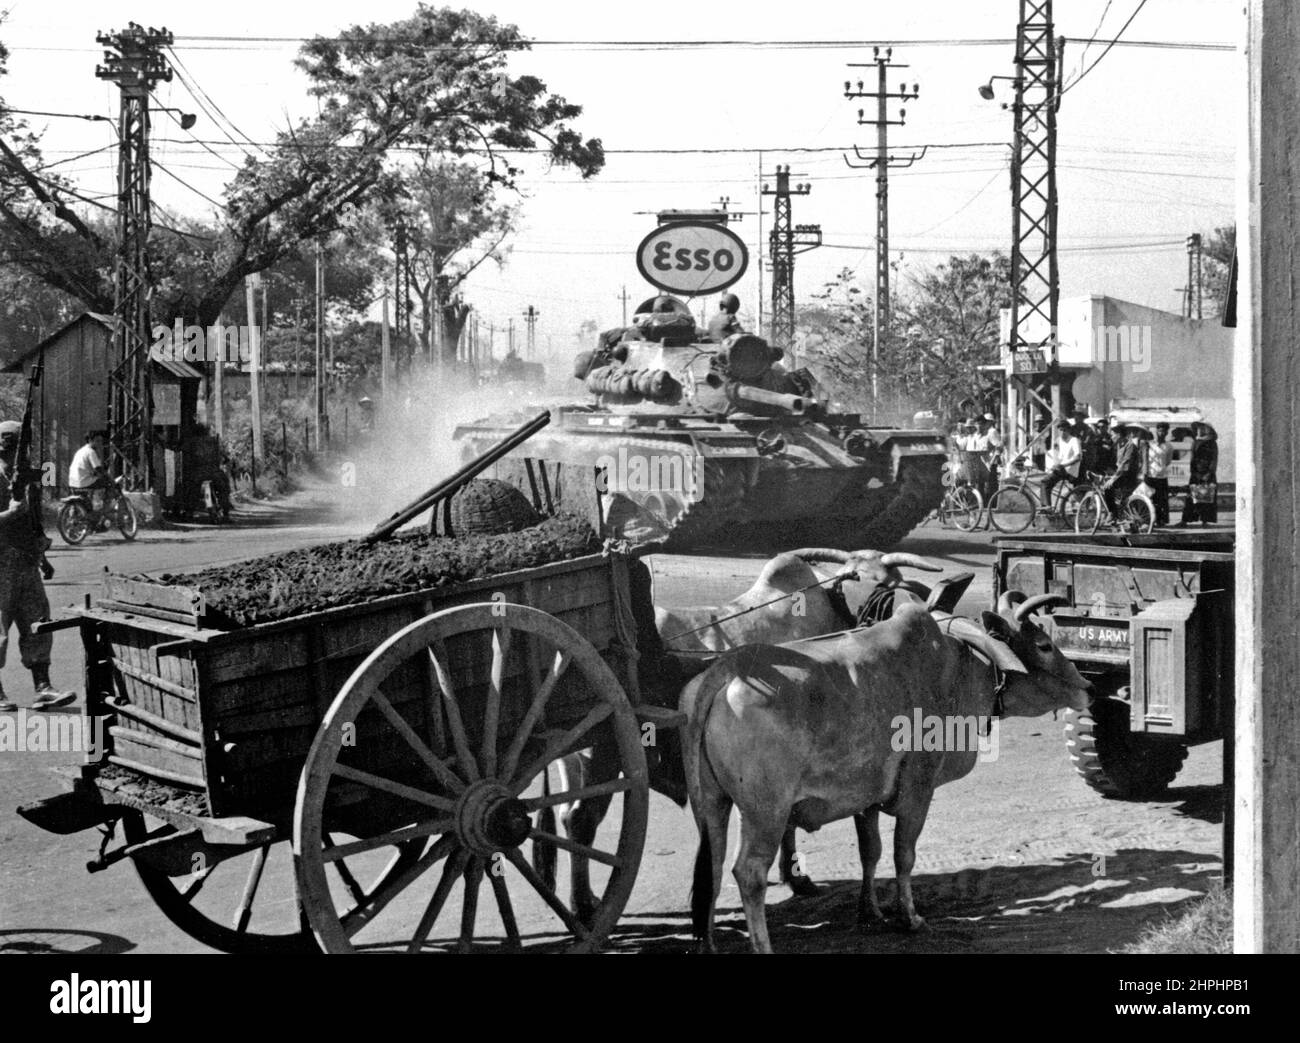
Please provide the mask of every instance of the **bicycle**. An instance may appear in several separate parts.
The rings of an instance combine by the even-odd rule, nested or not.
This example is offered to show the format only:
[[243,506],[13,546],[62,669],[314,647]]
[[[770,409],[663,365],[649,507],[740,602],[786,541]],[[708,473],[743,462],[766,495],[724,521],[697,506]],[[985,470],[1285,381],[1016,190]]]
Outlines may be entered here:
[[1032,472],[1022,469],[1013,469],[1011,478],[1003,481],[990,498],[988,506],[989,524],[1003,534],[1017,534],[1030,527],[1041,516],[1064,528],[1072,527],[1078,510],[1091,485],[1070,485],[1064,481],[1058,482],[1053,488],[1049,503],[1045,507],[1030,482],[1046,477],[1047,472]]
[[1095,534],[1103,524],[1114,530],[1129,533],[1149,534],[1153,530],[1155,522],[1155,509],[1150,497],[1136,490],[1127,497],[1118,517],[1111,509],[1103,489],[1107,476],[1089,471],[1090,489],[1080,503],[1075,518],[1075,533]]
[[110,486],[104,487],[104,507],[98,511],[93,508],[92,491],[75,492],[64,501],[57,518],[57,527],[62,538],[70,545],[76,545],[82,542],[89,533],[106,529],[110,524],[115,525],[126,540],[133,540],[138,533],[138,517],[134,508],[121,488],[120,478]]
[[984,507],[982,496],[973,486],[963,483],[951,488],[946,492],[940,507],[941,522],[946,526],[951,524],[961,531],[971,531],[978,526]]

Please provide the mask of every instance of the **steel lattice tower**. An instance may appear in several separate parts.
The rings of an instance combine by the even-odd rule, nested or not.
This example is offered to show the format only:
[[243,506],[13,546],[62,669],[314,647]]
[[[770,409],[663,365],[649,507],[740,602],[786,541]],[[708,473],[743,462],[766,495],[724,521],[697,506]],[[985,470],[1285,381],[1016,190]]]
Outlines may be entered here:
[[769,237],[769,250],[772,279],[771,304],[772,312],[770,332],[773,344],[789,350],[793,344],[795,328],[795,312],[793,280],[795,254],[821,245],[821,231],[818,225],[793,225],[791,200],[794,195],[807,195],[811,189],[807,183],[790,187],[790,167],[777,165],[776,170],[776,188],[764,183],[761,194],[774,196],[773,225]]
[[411,333],[412,322],[411,317],[410,261],[408,251],[407,233],[404,221],[399,216],[394,227],[395,242],[394,248],[395,258],[394,326],[398,343],[398,361],[404,365],[408,365],[414,352]]
[[105,47],[104,63],[96,67],[96,76],[116,83],[120,88],[117,248],[115,271],[115,303],[114,364],[110,373],[108,424],[111,450],[110,467],[120,470],[128,490],[146,490],[152,487],[152,386],[149,349],[151,340],[150,298],[151,282],[148,261],[148,238],[151,226],[148,96],[154,83],[170,81],[173,72],[159,50],[174,40],[167,29],[144,28],[132,22],[125,31],[97,33],[96,42]]
[[1014,144],[1011,173],[1012,193],[1011,312],[1010,346],[1014,372],[1022,375],[1029,396],[1017,440],[1019,449],[1033,436],[1032,415],[1040,409],[1059,416],[1061,409],[1061,390],[1057,344],[1059,281],[1057,254],[1056,117],[1060,102],[1060,72],[1058,42],[1054,35],[1051,0],[1021,0],[1015,59]]

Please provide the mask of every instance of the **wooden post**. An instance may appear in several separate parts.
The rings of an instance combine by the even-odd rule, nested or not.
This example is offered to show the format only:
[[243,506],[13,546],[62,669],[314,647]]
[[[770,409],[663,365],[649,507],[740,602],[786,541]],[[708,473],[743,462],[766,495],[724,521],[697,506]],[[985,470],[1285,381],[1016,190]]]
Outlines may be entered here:
[[1300,106],[1300,10],[1289,0],[1249,0],[1246,55],[1247,94],[1238,179],[1238,320],[1234,358],[1237,490],[1236,679],[1234,951],[1240,952],[1300,952],[1300,748],[1296,745],[1300,729],[1300,645],[1295,636],[1300,599],[1300,483],[1295,432],[1300,422],[1300,399],[1294,355],[1300,340],[1300,303],[1293,289],[1295,258],[1300,252],[1300,188],[1295,172],[1300,166],[1300,127],[1294,117]]

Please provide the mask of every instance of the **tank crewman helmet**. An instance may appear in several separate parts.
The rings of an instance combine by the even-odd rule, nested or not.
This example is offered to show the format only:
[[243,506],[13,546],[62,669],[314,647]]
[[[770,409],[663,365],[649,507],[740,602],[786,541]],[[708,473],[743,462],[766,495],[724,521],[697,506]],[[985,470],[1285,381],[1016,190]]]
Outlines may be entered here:
[[724,293],[719,299],[719,308],[724,311],[733,314],[737,312],[740,306],[740,302],[738,297],[731,293]]
[[16,421],[5,421],[0,423],[0,443],[6,448],[15,447],[20,439],[22,427],[20,423]]

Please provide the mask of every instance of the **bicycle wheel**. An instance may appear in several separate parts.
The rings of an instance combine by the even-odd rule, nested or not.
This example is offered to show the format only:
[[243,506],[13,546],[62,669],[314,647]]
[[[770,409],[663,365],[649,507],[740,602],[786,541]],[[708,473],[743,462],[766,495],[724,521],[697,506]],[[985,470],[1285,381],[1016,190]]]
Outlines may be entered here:
[[1100,526],[1106,510],[1101,494],[1095,490],[1090,490],[1081,497],[1075,516],[1075,533],[1095,534]]
[[1144,495],[1138,493],[1130,496],[1125,503],[1126,523],[1126,530],[1143,534],[1150,534],[1154,528],[1155,518],[1155,511],[1154,506],[1150,499]]
[[126,497],[122,496],[118,499],[114,514],[115,523],[123,537],[129,541],[136,537],[138,530],[138,516],[133,506]]
[[1000,532],[1010,534],[1021,533],[1032,524],[1036,513],[1036,505],[1034,499],[1020,485],[1006,485],[1001,487],[994,493],[989,502],[989,515],[991,524]]
[[961,486],[949,491],[945,497],[943,507],[943,521],[945,525],[950,523],[962,531],[971,531],[978,523],[983,505],[978,491],[966,486]]

